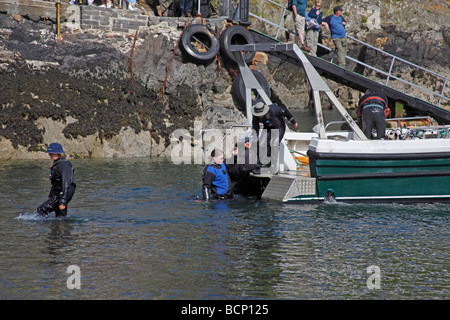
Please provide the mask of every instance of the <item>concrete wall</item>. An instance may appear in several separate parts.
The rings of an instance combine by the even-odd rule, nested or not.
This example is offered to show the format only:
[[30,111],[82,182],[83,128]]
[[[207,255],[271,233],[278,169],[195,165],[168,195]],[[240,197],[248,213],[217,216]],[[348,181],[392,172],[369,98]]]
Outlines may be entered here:
[[[163,17],[159,17],[142,14],[140,11],[130,11],[122,9],[109,8],[81,5],[83,6],[71,5],[63,0],[60,7],[61,23],[67,25],[76,26],[84,30],[96,30],[114,33],[127,34],[134,35],[135,32],[152,25],[158,24],[162,21],[167,21],[170,26],[177,26],[184,25],[186,18]],[[56,22],[57,9],[56,2],[33,0],[0,0],[0,12],[19,15],[29,18],[33,20],[46,19]],[[214,19],[206,19],[211,25],[223,28],[225,24],[225,20],[220,18]]]

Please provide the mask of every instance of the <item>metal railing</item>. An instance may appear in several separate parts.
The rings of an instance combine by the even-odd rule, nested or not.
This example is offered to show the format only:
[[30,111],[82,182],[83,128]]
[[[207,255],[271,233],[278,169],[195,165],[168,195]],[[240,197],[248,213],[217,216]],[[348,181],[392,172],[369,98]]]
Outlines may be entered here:
[[292,30],[288,30],[283,26],[285,19],[287,8],[284,6],[278,3],[271,0],[264,0],[276,6],[277,7],[279,7],[282,12],[280,20],[277,24],[271,21],[261,17],[251,12],[250,11],[248,16],[253,17],[266,23],[276,28],[276,35],[273,37],[278,40],[278,37],[281,30],[292,33]]
[[[389,71],[384,71],[347,55],[346,59],[382,75],[386,77],[385,83],[380,82],[379,79],[373,81],[375,81],[389,87],[390,80],[396,80],[412,87],[417,88],[431,95],[437,99],[436,105],[440,108],[443,101],[450,102],[450,97],[445,96],[444,92],[450,81],[449,77],[444,76],[391,54],[355,38],[347,35],[347,39],[355,42],[359,45],[365,46],[367,48],[372,49],[382,54],[391,60],[389,66]],[[394,65],[397,61],[405,64],[412,68],[420,70],[433,76],[442,81],[442,88],[439,93],[428,88],[400,78],[394,74]],[[279,21],[275,22],[268,20],[253,12],[249,12],[249,16],[259,20],[275,28],[275,35],[268,35],[281,42],[282,41],[278,39],[282,30],[286,32],[293,33],[292,30],[285,28],[284,23],[286,16],[286,7],[278,3],[271,0],[264,0],[267,2],[281,9],[281,18]],[[322,44],[317,45],[333,54],[334,50]],[[330,60],[333,63],[334,53]],[[354,72],[360,74],[358,72],[352,71]],[[394,89],[398,90],[400,89],[394,88]]]

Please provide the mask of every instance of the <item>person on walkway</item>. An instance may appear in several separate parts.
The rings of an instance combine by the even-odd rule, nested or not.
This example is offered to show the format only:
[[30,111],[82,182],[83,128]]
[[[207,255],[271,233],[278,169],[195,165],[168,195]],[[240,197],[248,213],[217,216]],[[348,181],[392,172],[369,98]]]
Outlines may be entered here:
[[341,7],[338,6],[334,8],[334,14],[326,17],[323,21],[327,24],[329,29],[331,33],[331,37],[335,46],[338,59],[338,64],[343,67],[346,67],[346,62],[345,58],[347,53],[347,40],[345,28],[346,24],[346,20],[342,16],[343,11]]
[[205,166],[202,173],[203,182],[202,187],[202,193],[203,199],[204,201],[221,199],[219,200],[233,199],[233,189],[230,177],[228,174],[227,169],[224,163],[224,152],[218,149],[214,149],[211,153],[212,163]]
[[138,10],[136,2],[136,0],[127,0],[127,9],[131,11],[134,10]]
[[55,212],[56,217],[66,216],[68,208],[67,207],[75,192],[76,186],[74,176],[74,169],[72,163],[65,159],[65,153],[60,143],[51,143],[48,147],[46,153],[48,153],[53,163],[51,168],[49,177],[51,184],[51,188],[48,196],[48,200],[41,204],[37,209],[37,213],[42,216],[47,217],[49,212]]
[[193,7],[193,0],[181,0],[180,3],[181,18],[182,17],[192,17],[193,15],[193,11],[192,13]]
[[307,47],[304,40],[305,36],[305,13],[307,4],[307,0],[292,0],[292,7],[295,25],[295,43],[300,44],[300,48],[308,53],[311,49]]
[[[317,46],[319,37],[320,27],[323,23],[322,18],[322,9],[321,11],[322,2],[321,0],[317,0],[314,7],[310,11],[307,15],[307,19],[308,18],[315,21],[316,25],[310,28],[306,28],[306,44],[311,50],[309,55],[317,56]],[[323,24],[326,26],[327,28],[327,24]]]
[[[265,147],[267,157],[271,159],[272,153],[272,148],[278,146],[278,148],[284,136],[286,129],[286,124],[283,118],[285,118],[292,123],[294,130],[298,127],[297,121],[287,108],[281,107],[276,104],[268,105],[263,102],[259,102],[252,106],[252,112],[253,116],[252,121],[252,129],[254,129],[257,137],[259,138],[259,134],[261,123],[263,124],[263,129],[267,129],[267,134],[262,136],[258,144],[258,161],[261,161],[264,151],[260,150],[261,147]],[[278,134],[278,143],[275,142],[271,143],[272,135],[275,135]],[[270,163],[261,163],[268,167]],[[266,141],[264,144],[264,137]]]
[[386,125],[385,120],[390,111],[388,107],[388,101],[387,97],[383,93],[367,90],[365,94],[360,99],[358,103],[357,116],[358,123],[364,133],[368,139],[372,139],[372,131],[374,127],[376,130],[376,139],[384,139],[385,137]]
[[111,0],[102,0],[102,5],[98,6],[101,7],[112,8],[113,6],[111,2]]

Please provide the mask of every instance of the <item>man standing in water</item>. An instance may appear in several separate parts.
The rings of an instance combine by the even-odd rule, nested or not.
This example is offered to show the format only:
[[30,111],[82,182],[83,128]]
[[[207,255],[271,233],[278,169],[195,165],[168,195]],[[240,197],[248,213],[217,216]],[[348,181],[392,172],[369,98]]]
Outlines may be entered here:
[[74,169],[72,163],[65,159],[65,153],[60,143],[50,143],[46,152],[49,154],[50,158],[53,162],[50,173],[49,178],[51,182],[51,188],[49,193],[48,200],[41,204],[37,209],[37,214],[47,217],[49,212],[55,212],[56,217],[67,215],[67,206],[75,192],[76,186],[74,178]]
[[218,149],[214,149],[211,153],[212,163],[205,166],[202,173],[203,180],[202,191],[203,200],[218,200],[233,199],[233,188],[230,177],[228,174],[227,169],[224,163],[224,152]]

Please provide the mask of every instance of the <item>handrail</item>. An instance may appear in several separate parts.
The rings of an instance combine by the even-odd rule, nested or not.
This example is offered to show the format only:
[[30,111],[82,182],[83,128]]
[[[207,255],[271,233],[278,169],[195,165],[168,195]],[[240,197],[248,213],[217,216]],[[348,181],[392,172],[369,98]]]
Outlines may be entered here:
[[356,42],[358,42],[368,47],[386,55],[390,56],[394,59],[396,59],[408,64],[416,68],[418,68],[422,70],[444,79],[448,79],[448,78],[437,73],[420,66],[408,61],[398,57],[390,53],[384,51],[369,44],[365,43],[364,42],[353,37],[347,35],[347,39],[348,38]]
[[[432,71],[396,56],[392,54],[379,49],[373,46],[355,38],[347,35],[347,38],[352,40],[383,54],[392,58],[392,60],[389,71],[388,73],[382,72],[381,73],[387,76],[385,85],[388,86],[389,78],[393,78],[400,81],[424,90],[435,95],[439,97],[438,104],[439,107],[442,99],[443,98],[450,101],[450,98],[443,95],[444,90],[446,85],[449,78]],[[440,94],[429,90],[405,80],[399,78],[391,74],[393,66],[396,60],[404,63],[433,75],[442,78],[444,81],[444,83]],[[358,60],[353,59],[349,57],[353,62],[367,66]],[[374,70],[376,68],[371,68]]]
[[276,31],[275,39],[278,39],[278,37],[280,30],[281,29],[288,32],[290,31],[282,26],[287,8],[285,6],[271,0],[264,0],[282,9],[281,19],[280,20],[279,24],[274,23],[269,20],[265,19],[254,14],[249,11],[249,16],[255,17],[256,18],[277,28],[277,33]]
[[[390,78],[391,79],[397,80],[403,83],[417,88],[438,98],[437,106],[440,107],[442,100],[450,101],[450,97],[444,96],[444,91],[450,79],[447,77],[410,62],[373,46],[355,38],[347,35],[347,38],[369,48],[388,56],[392,58],[390,66],[387,72],[374,67],[347,55],[346,59],[386,76],[385,86],[388,86]],[[442,79],[443,83],[441,91],[438,93],[429,89],[400,78],[392,74],[394,63],[398,61],[405,63],[414,68],[420,69],[425,72]],[[275,40],[282,41],[278,39],[280,29],[291,33],[293,32],[284,27],[283,24],[284,19],[287,8],[285,6],[271,0],[264,0],[283,9],[280,22],[276,23],[263,18],[254,13],[249,12],[249,16],[253,17],[270,25],[276,27],[276,31]],[[322,44],[317,45],[333,53],[332,49]],[[330,62],[334,62],[332,57]]]
[[[443,95],[444,86],[441,93],[437,93],[426,88],[400,78],[396,76],[391,74],[393,62],[391,63],[391,67],[388,73],[351,57],[346,56],[347,59],[377,72],[383,75],[387,76],[388,79],[391,78],[425,91],[438,97],[439,99],[438,107],[440,106],[440,102],[442,98],[450,101],[450,98]],[[414,66],[415,65],[407,61],[394,56],[392,56],[396,59],[401,60],[405,62]],[[332,51],[332,49],[320,44],[317,45],[321,47]],[[444,83],[449,79],[441,75],[435,74],[445,79]],[[383,53],[390,54],[381,50],[377,50]],[[388,81],[386,81],[385,86],[388,86]],[[421,69],[428,70],[421,67]],[[347,38],[351,38],[349,35]],[[430,73],[434,73],[431,70]]]
[[[393,122],[393,121],[397,122],[398,127],[400,128],[401,121],[405,121],[426,120],[430,120],[431,118],[427,116],[415,116],[417,117],[413,117],[393,118],[387,118],[386,117],[385,122]],[[431,125],[427,126],[416,126],[413,128],[440,128],[444,127],[450,129],[450,125]],[[347,122],[343,120],[335,120],[337,121],[332,121],[328,122],[325,126],[325,132],[329,126],[336,124],[344,124]]]

